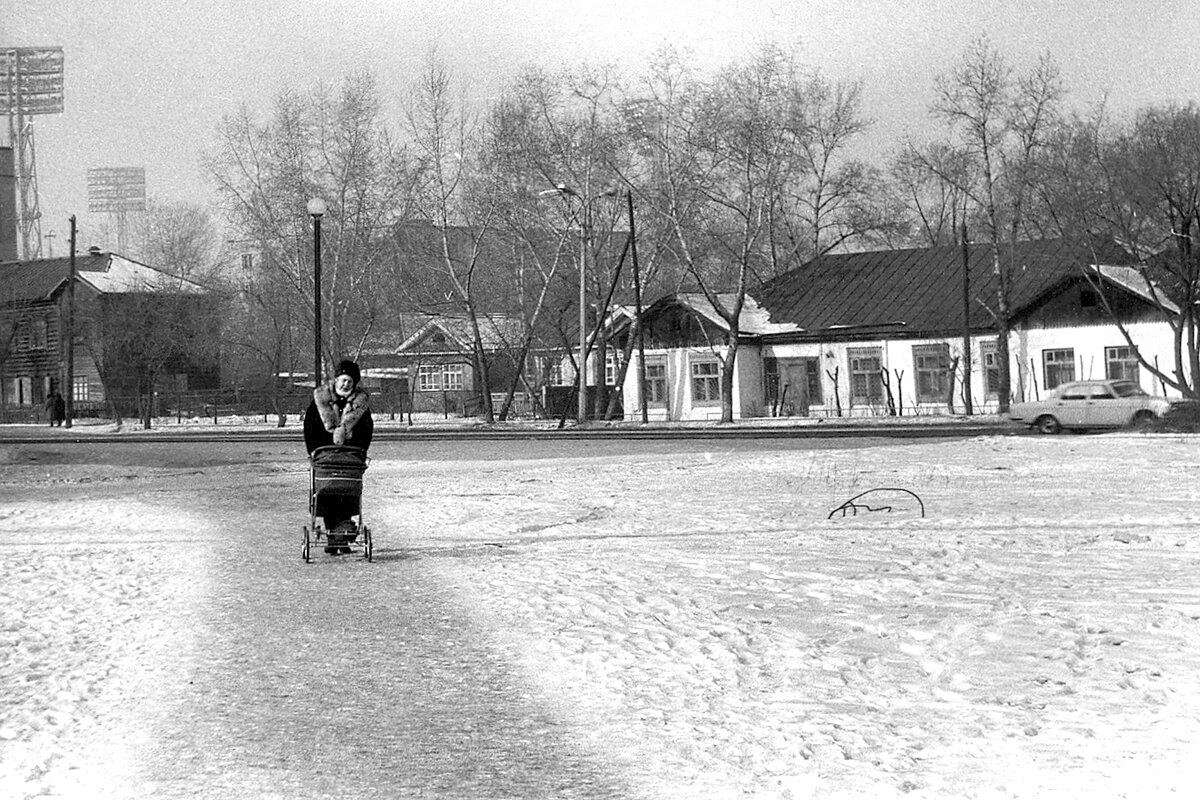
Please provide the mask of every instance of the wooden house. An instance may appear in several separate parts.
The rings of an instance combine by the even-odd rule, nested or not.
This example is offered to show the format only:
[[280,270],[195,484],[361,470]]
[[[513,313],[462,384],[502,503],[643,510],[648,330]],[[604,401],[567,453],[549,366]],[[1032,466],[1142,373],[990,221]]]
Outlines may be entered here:
[[[73,383],[70,387],[76,413],[86,413],[109,402],[126,403],[125,413],[133,409],[149,375],[156,385],[181,390],[217,388],[219,381],[219,307],[217,298],[204,287],[115,254],[94,251],[76,256]],[[0,263],[0,402],[9,421],[37,418],[47,397],[56,390],[67,396],[67,301],[72,259],[65,257]]]

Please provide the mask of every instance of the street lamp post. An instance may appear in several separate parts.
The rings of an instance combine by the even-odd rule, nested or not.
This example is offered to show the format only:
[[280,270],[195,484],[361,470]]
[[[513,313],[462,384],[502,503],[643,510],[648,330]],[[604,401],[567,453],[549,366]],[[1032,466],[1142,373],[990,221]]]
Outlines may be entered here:
[[584,424],[587,418],[587,328],[586,305],[586,273],[587,243],[590,226],[588,202],[581,197],[578,192],[564,184],[558,184],[555,189],[539,192],[539,196],[546,197],[556,195],[578,198],[581,207],[580,228],[580,239],[579,314],[579,351],[577,367],[577,423]]
[[325,201],[317,196],[308,201],[307,210],[313,221],[314,265],[314,386],[319,386],[321,382],[322,353],[321,260],[321,220],[327,209]]

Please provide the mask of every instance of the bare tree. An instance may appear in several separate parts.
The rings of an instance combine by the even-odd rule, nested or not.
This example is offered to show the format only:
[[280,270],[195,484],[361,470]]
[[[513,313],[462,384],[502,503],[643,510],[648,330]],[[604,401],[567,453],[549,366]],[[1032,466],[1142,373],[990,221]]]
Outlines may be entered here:
[[674,237],[677,253],[692,280],[724,322],[723,344],[712,349],[720,362],[721,422],[733,422],[732,385],[740,337],[740,317],[750,283],[769,271],[771,212],[791,157],[791,138],[787,126],[791,86],[794,78],[793,65],[774,50],[765,51],[746,63],[730,66],[708,81],[694,76],[683,62],[669,55],[658,61],[648,81],[650,101],[643,106],[638,132],[659,189],[649,200]]
[[791,159],[780,171],[776,201],[771,208],[772,238],[772,276],[857,241],[884,238],[897,223],[880,201],[882,178],[877,169],[865,162],[847,157],[848,149],[871,125],[862,115],[862,82],[831,82],[818,73],[805,76],[797,74],[789,59],[777,56],[788,67],[781,90],[786,100],[782,124],[793,149]]
[[[495,181],[498,188],[508,187],[505,219],[509,234],[522,242],[534,268],[513,282],[519,288],[531,336],[536,327],[544,343],[555,341],[580,375],[586,368],[571,343],[584,343],[585,352],[607,353],[604,300],[613,297],[622,278],[618,253],[626,239],[619,231],[626,214],[618,196],[621,172],[628,162],[628,141],[617,112],[619,88],[613,69],[586,67],[556,75],[531,68],[518,77],[493,115],[491,133],[491,163],[508,177]],[[582,401],[595,400],[594,416],[606,407],[607,385],[599,380],[594,399],[584,395]]]
[[488,367],[481,326],[481,297],[486,291],[486,245],[496,226],[496,207],[490,185],[481,177],[477,164],[478,128],[474,115],[467,110],[465,102],[455,94],[447,67],[435,56],[431,55],[409,98],[406,111],[408,132],[422,166],[422,179],[417,188],[417,216],[432,227],[436,251],[421,261],[440,275],[440,283],[450,287],[449,301],[456,311],[465,315],[472,329],[472,358],[478,395],[486,422],[495,421]]
[[1184,107],[1146,108],[1125,124],[1108,125],[1102,110],[1089,117],[1075,118],[1041,162],[1040,210],[1047,226],[1059,233],[1085,233],[1122,243],[1138,262],[1135,283],[1152,305],[1153,317],[1168,324],[1172,332],[1174,359],[1169,366],[1149,360],[1139,350],[1122,311],[1103,280],[1088,274],[1109,317],[1113,320],[1143,367],[1186,397],[1200,397],[1200,252],[1194,244],[1200,229],[1200,108],[1194,104]]
[[897,206],[904,209],[903,216],[913,221],[909,241],[932,247],[959,244],[960,233],[967,210],[968,195],[964,187],[972,185],[969,162],[964,152],[943,142],[934,142],[922,148],[909,143],[892,162],[890,190]]
[[409,214],[417,170],[405,148],[396,145],[383,122],[379,93],[373,75],[363,71],[345,78],[337,88],[322,83],[306,92],[288,88],[277,95],[269,121],[257,122],[246,107],[221,121],[217,143],[205,159],[223,200],[226,214],[239,240],[256,249],[258,268],[276,271],[265,286],[281,282],[299,301],[285,306],[297,315],[279,327],[293,329],[286,341],[298,343],[307,340],[297,328],[312,328],[314,279],[311,222],[305,210],[308,200],[318,196],[328,203],[322,223],[323,361],[330,362],[341,355],[355,355],[385,314],[392,262],[389,236],[395,224]]
[[[1057,67],[1047,54],[1027,73],[1014,78],[1013,70],[985,36],[973,41],[954,67],[936,80],[937,97],[932,111],[958,135],[956,145],[970,163],[969,182],[957,186],[967,194],[980,213],[991,252],[996,288],[996,307],[993,311],[998,333],[999,393],[1000,412],[1006,412],[1011,400],[1011,367],[1009,353],[1012,284],[1015,274],[1011,255],[1005,259],[1004,246],[1007,241],[1010,255],[1024,222],[1024,214],[1034,188],[1036,159],[1047,144],[1058,118],[1062,89]],[[939,173],[945,180],[954,181],[953,174]]]

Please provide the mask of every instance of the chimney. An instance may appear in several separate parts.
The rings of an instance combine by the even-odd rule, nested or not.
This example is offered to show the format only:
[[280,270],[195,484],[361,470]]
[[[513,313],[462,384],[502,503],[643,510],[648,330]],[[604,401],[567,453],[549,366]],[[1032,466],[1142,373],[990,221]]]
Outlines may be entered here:
[[16,204],[16,179],[13,147],[0,147],[0,262],[18,260],[18,228]]

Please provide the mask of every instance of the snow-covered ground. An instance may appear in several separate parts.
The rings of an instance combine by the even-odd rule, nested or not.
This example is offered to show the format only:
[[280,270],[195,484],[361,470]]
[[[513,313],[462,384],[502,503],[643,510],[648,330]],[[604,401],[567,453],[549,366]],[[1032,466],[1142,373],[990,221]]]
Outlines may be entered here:
[[[0,455],[0,797],[173,796],[229,797],[274,796],[350,796],[367,784],[381,797],[892,798],[1157,798],[1194,796],[1200,769],[1200,436],[1114,434],[1101,436],[987,437],[956,441],[875,441],[872,446],[756,449],[713,441],[709,450],[656,446],[639,455],[578,453],[530,461],[500,456],[447,460],[383,442],[374,449],[365,503],[379,555],[374,564],[321,557],[305,566],[297,554],[307,467],[286,444],[205,451],[198,445],[4,445]],[[297,778],[295,760],[268,766],[262,754],[287,748],[270,724],[255,730],[255,751],[192,752],[188,724],[236,741],[235,721],[182,699],[164,677],[186,672],[190,684],[301,656],[271,651],[305,639],[306,619],[264,600],[319,585],[364,592],[386,637],[353,639],[351,659],[402,653],[417,622],[389,611],[432,586],[467,645],[515,676],[542,726],[604,770],[611,790],[567,789],[551,775],[538,791],[455,786],[452,774],[433,787],[387,788],[387,776]],[[363,701],[376,728],[402,689],[390,684]],[[239,519],[287,521],[268,537],[230,531]],[[280,700],[247,692],[240,700],[274,719]],[[210,620],[244,619],[255,645],[231,644],[238,632]],[[249,556],[211,545],[229,539],[255,548]],[[450,754],[465,769],[480,747]],[[238,617],[236,609],[256,602],[257,614]],[[450,702],[445,715],[470,715]]]

